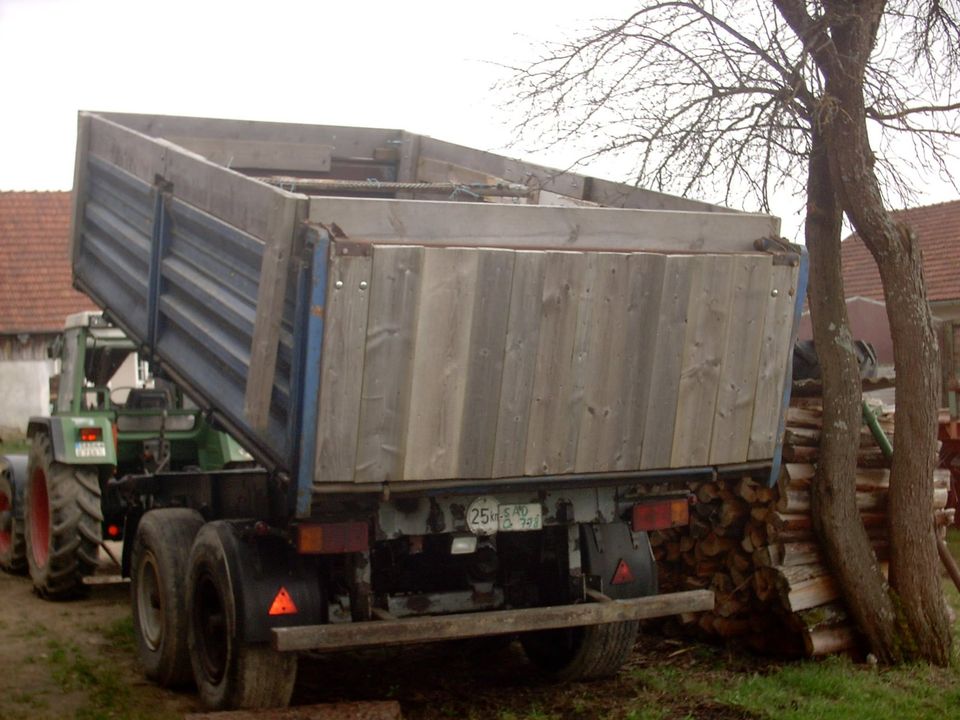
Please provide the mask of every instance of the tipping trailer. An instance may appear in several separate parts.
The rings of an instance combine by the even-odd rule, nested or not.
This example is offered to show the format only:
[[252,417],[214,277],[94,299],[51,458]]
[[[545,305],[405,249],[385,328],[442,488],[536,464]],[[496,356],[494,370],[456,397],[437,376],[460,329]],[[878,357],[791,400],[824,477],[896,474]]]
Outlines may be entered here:
[[86,112],[80,113],[72,252],[75,284],[203,409],[209,421],[236,436],[263,467],[215,472],[158,472],[117,478],[113,484],[126,500],[126,535],[135,539],[125,557],[140,655],[150,677],[167,685],[193,678],[209,708],[280,705],[290,700],[298,653],[490,635],[519,635],[530,660],[562,679],[614,673],[630,651],[640,619],[713,607],[709,590],[659,594],[648,531],[688,523],[688,482],[729,473],[777,476],[793,338],[806,283],[804,252],[779,240],[777,220],[520,162],[402,131]]

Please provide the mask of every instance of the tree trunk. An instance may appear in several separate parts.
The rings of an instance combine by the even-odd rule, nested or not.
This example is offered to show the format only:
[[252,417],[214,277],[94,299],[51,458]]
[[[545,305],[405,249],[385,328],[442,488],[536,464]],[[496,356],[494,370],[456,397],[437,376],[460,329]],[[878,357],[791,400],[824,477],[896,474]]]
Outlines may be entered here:
[[[880,272],[893,343],[896,376],[897,438],[891,473],[889,501],[890,547],[890,581],[915,647],[904,647],[905,652],[944,666],[949,662],[951,642],[949,623],[942,593],[938,559],[930,507],[937,456],[937,415],[939,388],[939,354],[923,278],[921,253],[916,238],[909,228],[895,222],[885,208],[873,166],[873,154],[869,143],[861,82],[865,55],[859,67],[847,67],[847,72],[827,77],[826,92],[838,108],[823,125],[835,184],[841,196],[845,212],[877,262]],[[842,57],[859,58],[857,46],[843,47],[843,37],[835,34]]]
[[861,400],[858,363],[852,341],[844,297],[842,275],[839,263],[842,210],[832,184],[826,151],[819,131],[814,129],[807,185],[808,199],[805,236],[810,258],[810,305],[813,334],[823,382],[824,411],[819,464],[812,485],[812,516],[815,530],[825,549],[829,565],[837,579],[850,611],[873,653],[884,663],[901,661],[895,609],[856,505],[855,476],[861,419]]

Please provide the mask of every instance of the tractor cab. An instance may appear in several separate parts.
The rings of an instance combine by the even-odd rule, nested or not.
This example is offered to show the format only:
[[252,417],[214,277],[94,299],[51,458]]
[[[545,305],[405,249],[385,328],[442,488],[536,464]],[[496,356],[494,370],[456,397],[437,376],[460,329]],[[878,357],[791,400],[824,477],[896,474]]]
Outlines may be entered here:
[[172,382],[151,375],[149,363],[140,358],[136,345],[99,313],[83,312],[68,316],[63,334],[49,348],[50,358],[59,362],[59,371],[51,381],[51,396],[55,417],[98,418],[108,422],[112,437],[98,438],[96,428],[87,430],[84,437],[79,429],[75,449],[82,453],[98,453],[104,443],[112,442],[116,453],[115,475],[193,468],[218,469],[251,462],[252,458],[229,435],[212,429],[205,421],[199,408]]

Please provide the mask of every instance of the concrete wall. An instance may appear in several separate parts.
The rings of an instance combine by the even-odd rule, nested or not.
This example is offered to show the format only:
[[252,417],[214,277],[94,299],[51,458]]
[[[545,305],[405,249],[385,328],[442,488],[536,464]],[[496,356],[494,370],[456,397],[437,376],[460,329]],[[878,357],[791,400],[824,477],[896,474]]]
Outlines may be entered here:
[[52,365],[51,361],[0,361],[0,439],[7,441],[22,439],[25,435],[28,418],[33,415],[45,415],[49,413],[49,378]]

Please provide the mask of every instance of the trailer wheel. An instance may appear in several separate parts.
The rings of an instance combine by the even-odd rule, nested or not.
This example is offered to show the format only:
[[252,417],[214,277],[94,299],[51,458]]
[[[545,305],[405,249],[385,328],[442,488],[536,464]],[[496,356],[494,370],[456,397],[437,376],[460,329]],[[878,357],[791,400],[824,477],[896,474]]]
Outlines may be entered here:
[[22,517],[18,519],[17,514],[16,492],[12,480],[9,476],[9,471],[5,469],[0,474],[0,569],[10,573],[19,574],[25,573],[27,569],[26,544]]
[[29,572],[35,588],[41,596],[50,599],[65,599],[76,595],[83,590],[82,578],[93,574],[97,568],[102,525],[101,492],[96,468],[68,465],[54,461],[51,441],[47,433],[39,432],[34,437],[30,453],[24,496],[25,537]]
[[176,687],[188,684],[193,681],[187,644],[186,584],[187,564],[192,543],[204,520],[198,511],[182,508],[150,510],[139,522],[133,545],[131,567],[131,605],[139,660],[147,677],[164,687]]
[[211,710],[285,707],[289,702],[296,678],[297,656],[291,653],[279,653],[267,645],[243,643],[238,632],[238,607],[236,591],[232,586],[225,549],[212,522],[204,526],[197,535],[190,553],[187,591],[188,631],[188,646],[194,678],[202,701]]
[[591,680],[615,675],[629,656],[635,642],[639,625],[638,620],[581,627],[543,631],[521,635],[521,643],[528,658],[543,671],[560,681]]

